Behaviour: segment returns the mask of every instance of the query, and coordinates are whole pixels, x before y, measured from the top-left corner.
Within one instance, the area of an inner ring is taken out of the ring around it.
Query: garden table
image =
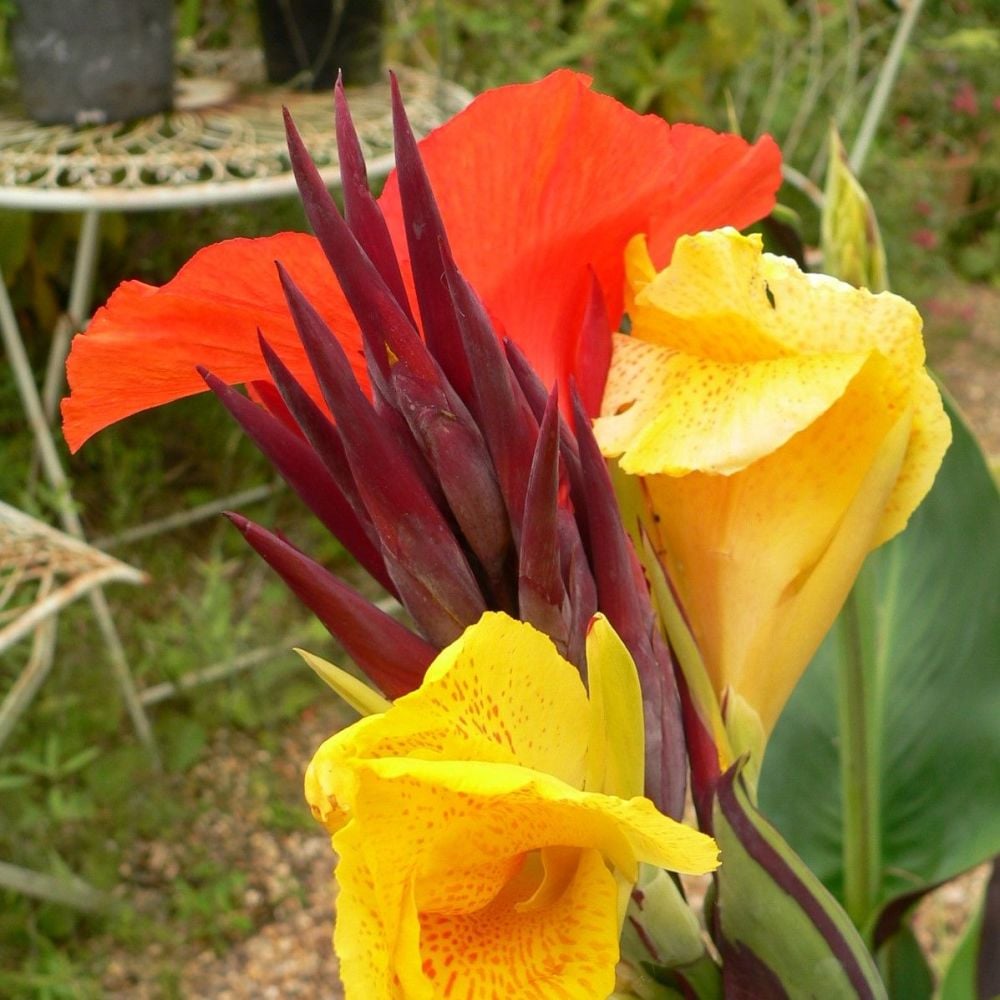
[[[0,705],[0,741],[4,740],[48,674],[55,651],[54,630],[59,611],[72,600],[88,596],[107,649],[111,666],[139,738],[156,760],[157,751],[144,707],[202,681],[215,679],[275,654],[276,647],[253,651],[173,683],[137,691],[102,586],[110,581],[142,582],[142,573],[87,543],[53,428],[71,335],[84,327],[89,313],[99,245],[101,215],[108,212],[141,212],[246,203],[294,195],[297,189],[286,152],[281,107],[289,107],[328,186],[340,185],[331,96],[253,85],[255,65],[239,55],[202,53],[212,75],[181,80],[176,110],[132,122],[82,127],[39,125],[25,119],[0,95],[0,209],[82,214],[67,307],[54,330],[42,385],[36,381],[4,280],[0,280],[0,333],[44,475],[52,489],[62,533],[0,503],[0,651],[35,632],[28,663]],[[351,107],[371,177],[385,176],[393,165],[391,104],[387,82],[351,91]],[[425,134],[469,103],[469,93],[428,73],[400,66],[396,70],[415,132]],[[79,879],[49,876],[0,861],[0,885],[86,910],[107,906],[107,897]],[[143,537],[180,526],[267,495],[274,487],[263,485],[154,523],[135,526],[117,537],[99,540],[101,546]],[[16,588],[24,584],[34,588],[28,600],[9,602]]]
[[[84,327],[89,314],[103,212],[144,212],[251,202],[294,195],[297,191],[285,147],[281,108],[288,106],[328,186],[340,185],[331,93],[308,93],[247,84],[236,62],[222,68],[212,67],[213,76],[181,80],[176,110],[131,122],[81,127],[37,125],[0,103],[0,208],[61,213],[82,212],[67,308],[54,331],[44,378],[39,386],[33,374],[5,284],[0,279],[0,332],[45,477],[52,489],[63,530],[81,540],[85,536],[53,430],[71,335]],[[387,82],[351,90],[349,100],[371,177],[385,176],[393,165],[391,106]],[[423,135],[461,109],[471,98],[465,90],[423,71],[399,66],[396,70],[414,131]],[[137,735],[155,757],[156,749],[143,705],[147,701],[134,685],[106,598],[99,586],[88,595]],[[124,534],[131,540],[214,514],[228,506],[263,496],[273,488],[265,485],[161,522],[139,526]]]

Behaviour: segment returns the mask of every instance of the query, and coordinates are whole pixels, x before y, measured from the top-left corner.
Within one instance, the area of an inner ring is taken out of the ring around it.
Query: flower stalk
[[[863,619],[866,605],[858,591],[864,587],[859,580],[847,597],[838,626],[839,653],[838,662],[838,708],[840,739],[841,783],[844,823],[843,857],[845,878],[844,893],[845,909],[857,927],[864,930],[872,916],[880,876],[878,860],[881,856],[878,799],[878,770],[873,735],[876,677],[868,650]]]

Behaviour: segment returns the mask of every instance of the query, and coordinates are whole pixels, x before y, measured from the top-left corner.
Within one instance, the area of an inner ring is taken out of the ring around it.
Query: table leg
[[[0,705],[0,747],[5,742],[15,724],[32,700],[51,669],[54,660],[56,627],[56,619],[49,618],[36,628],[32,644],[32,650],[27,664]]]
[[[59,318],[54,329],[42,391],[43,410],[49,424],[55,421],[58,403],[65,383],[65,363],[72,335],[84,329],[89,318],[95,273],[100,249],[100,212],[90,211],[83,214],[67,309]]]
[[[113,898],[75,877],[59,878],[32,871],[0,860],[0,887],[9,889],[38,898],[87,911],[99,911],[107,909],[113,904]]]
[[[6,286],[0,272],[0,330],[29,425],[34,436],[44,472],[53,490],[58,514],[65,531],[84,540],[83,528],[74,504],[69,481],[62,466],[44,411]],[[103,591],[98,588],[90,592],[89,599],[110,656],[112,667],[137,734],[155,761],[158,755],[151,727],[135,687],[122,646]]]

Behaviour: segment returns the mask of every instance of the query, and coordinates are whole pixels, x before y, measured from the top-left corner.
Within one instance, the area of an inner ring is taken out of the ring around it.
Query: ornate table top
[[[149,210],[258,200],[294,193],[295,187],[286,152],[281,107],[287,105],[326,181],[333,185],[339,178],[333,121],[333,94],[247,86],[221,77],[181,80],[181,109],[131,122],[81,127],[66,125],[43,126],[20,117],[12,107],[0,105],[0,206],[44,211]],[[350,105],[371,176],[385,175],[392,167],[392,130],[388,81],[349,90]],[[465,90],[422,71],[399,66],[396,71],[414,131],[422,136],[460,110],[471,98]]]

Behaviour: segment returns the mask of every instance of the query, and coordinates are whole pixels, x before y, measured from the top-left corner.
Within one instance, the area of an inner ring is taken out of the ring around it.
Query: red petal
[[[597,276],[612,325],[622,311],[624,243],[637,232],[648,233],[655,263],[665,265],[677,234],[725,225],[743,226],[769,212],[780,180],[779,153],[767,136],[752,147],[740,138],[633,113],[610,97],[590,92],[588,78],[562,69],[535,84],[506,86],[486,93],[420,144],[458,266],[479,294],[498,327],[518,343],[549,388],[557,380],[567,401],[569,373],[580,376],[574,346],[584,318],[590,267]],[[127,281],[96,316],[86,334],[75,339],[67,366],[72,394],[63,404],[64,432],[74,452],[92,433],[131,414],[202,390],[193,366],[203,363],[231,383],[267,377],[255,343],[258,325],[307,389],[315,389],[271,265],[279,258],[345,345],[358,375],[364,378],[357,327],[312,237],[284,234],[259,240],[235,240],[204,248],[163,288]],[[407,253],[395,176],[390,177],[380,203],[398,252]]]
[[[775,141],[767,134],[751,145],[735,135],[716,133],[707,128],[688,124],[672,125],[670,137],[673,153],[673,180],[665,206],[655,212],[649,234],[649,250],[656,268],[667,267],[678,236],[728,226],[743,228],[769,214],[775,203],[775,195],[781,180],[781,153]]]
[[[506,86],[486,93],[419,144],[457,263],[501,329],[520,346],[549,389],[555,380],[568,400],[568,374],[576,373],[575,344],[583,319],[592,267],[603,290],[608,317],[616,325],[623,306],[623,250],[628,239],[640,231],[649,234],[657,258],[668,254],[678,234],[727,224],[741,226],[770,212],[780,180],[778,148],[768,137],[751,146],[738,137],[691,126],[671,126],[655,116],[639,116],[610,97],[591,92],[586,77],[563,69],[534,84]],[[400,254],[407,253],[395,174],[388,179],[380,204]]]
[[[129,415],[205,390],[195,365],[210,367],[221,379],[231,384],[270,379],[256,340],[259,326],[302,384],[319,398],[311,371],[300,344],[277,277],[275,261],[280,259],[310,298],[320,306],[323,317],[343,342],[356,373],[366,383],[357,324],[314,238],[304,234],[284,233],[261,239],[237,239],[208,246],[197,253],[170,282],[159,288],[136,281],[124,282],[95,315],[85,334],[75,337],[67,366],[71,395],[62,404],[65,437],[74,452],[95,432]]]

